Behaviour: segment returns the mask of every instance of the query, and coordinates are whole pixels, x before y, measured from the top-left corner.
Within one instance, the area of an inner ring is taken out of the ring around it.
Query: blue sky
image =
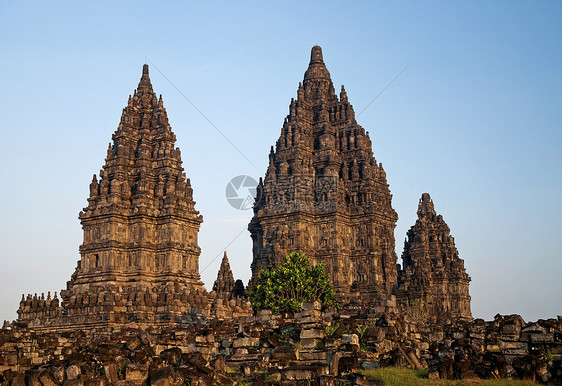
[[[60,291],[75,268],[82,236],[77,214],[86,204],[89,182],[103,164],[107,147],[130,93],[136,88],[144,61],[151,63],[151,78],[156,93],[161,93],[193,188],[196,207],[205,216],[200,233],[202,279],[210,289],[226,245],[235,276],[246,280],[250,277],[251,243],[246,227],[252,212],[235,210],[225,199],[225,186],[234,175],[262,176],[266,170],[269,148],[277,140],[288,106],[307,67],[311,46],[320,45],[337,90],[343,82],[357,114],[413,59],[413,63],[356,119],[371,135],[375,157],[385,168],[399,219],[395,233],[398,257],[408,228],[415,222],[418,200],[423,192],[431,193],[437,212],[445,217],[472,280],[470,289],[474,316],[489,319],[497,313],[521,313],[526,320],[562,315],[562,247],[559,241],[562,230],[562,154],[562,3],[554,1],[330,2],[286,2],[275,4],[252,2],[91,2],[0,2],[0,134],[0,284],[0,320],[13,319],[22,293]],[[174,87],[178,87],[249,159],[244,158]]]

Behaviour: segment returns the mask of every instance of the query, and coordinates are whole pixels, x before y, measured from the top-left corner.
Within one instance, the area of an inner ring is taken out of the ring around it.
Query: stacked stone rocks
[[[402,256],[403,266],[399,271],[397,292],[399,301],[407,312],[425,313],[427,318],[433,321],[472,320],[470,304],[469,286],[470,278],[464,267],[464,261],[460,259],[448,226],[441,215],[437,215],[429,193],[424,193],[420,200],[417,213],[418,217],[417,222],[408,231]]]
[[[396,282],[396,260],[394,234],[397,216],[391,205],[391,196],[383,166],[374,159],[370,135],[355,121],[355,114],[343,85],[338,99],[328,70],[324,63],[321,48],[316,46],[312,48],[310,64],[298,89],[296,100],[292,100],[275,148],[271,150],[265,179],[259,183],[253,218],[249,226],[253,243],[252,284],[261,270],[279,266],[286,255],[294,251],[305,253],[315,263],[324,263],[329,271],[339,300],[345,304],[352,303],[370,305],[381,299],[386,300]]]
[[[448,325],[413,322],[397,314],[386,314],[376,319],[365,314],[322,312],[316,303],[303,304],[303,311],[295,314],[273,315],[268,311],[261,311],[254,317],[243,317],[236,320],[204,322],[188,327],[144,327],[130,324],[119,329],[76,330],[63,333],[32,332],[20,323],[5,326],[0,332],[0,383],[9,385],[38,384],[96,385],[103,384],[168,384],[160,382],[203,384],[244,382],[269,384],[307,382],[327,385],[348,382],[363,383],[359,370],[387,366],[397,366],[415,369],[428,369],[427,377],[447,379],[524,379],[557,384],[562,382],[562,321],[551,319],[527,323],[518,315],[498,316],[492,321],[457,322]]]
[[[478,319],[471,323],[452,324],[443,328],[442,336],[433,337],[429,351],[429,378],[501,378],[520,379],[558,384],[562,383],[562,320],[550,319],[527,323],[518,315],[496,315],[493,321],[488,322]],[[433,328],[433,335],[438,330]]]

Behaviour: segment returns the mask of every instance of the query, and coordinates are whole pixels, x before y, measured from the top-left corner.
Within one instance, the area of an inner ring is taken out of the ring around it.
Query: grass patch
[[[372,383],[376,385],[427,385],[430,380],[418,376],[413,370],[407,369],[388,367],[380,368],[360,371]]]
[[[438,386],[443,385],[471,385],[494,386],[522,386],[535,385],[535,383],[527,381],[505,380],[506,379],[498,380],[430,380],[427,378],[428,370],[413,370],[404,368],[387,367],[360,371],[373,385],[384,385],[393,386],[410,385],[414,386],[419,385],[434,385]]]
[[[226,374],[240,374],[240,371],[238,370],[236,370],[230,367],[226,366]]]

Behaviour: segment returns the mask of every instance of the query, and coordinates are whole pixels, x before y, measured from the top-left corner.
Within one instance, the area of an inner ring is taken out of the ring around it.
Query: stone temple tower
[[[356,122],[353,108],[343,87],[338,98],[328,70],[324,63],[321,48],[316,46],[312,48],[310,64],[298,89],[296,100],[292,100],[275,147],[271,149],[267,171],[264,179],[259,182],[253,217],[249,225],[253,244],[252,279],[250,284],[254,283],[260,270],[273,268],[281,263],[284,256],[294,251],[306,253],[315,263],[324,263],[329,271],[339,300],[344,303],[370,304],[388,298],[397,279],[394,231],[398,217],[391,204],[391,195],[383,167],[374,158],[369,134]]]
[[[448,226],[441,215],[437,215],[433,203],[428,193],[424,193],[420,200],[417,213],[418,217],[417,221],[408,231],[402,256],[403,267],[399,272],[398,299],[402,304],[410,306],[417,302],[431,321],[443,321],[460,319],[465,320],[472,320],[470,304],[469,286],[470,278],[464,267],[464,261],[460,259]]]
[[[52,310],[45,310],[46,302],[29,296],[21,301],[18,320],[28,322],[32,325],[92,325],[103,323],[143,322],[152,324],[167,323],[182,323],[195,309],[199,313],[208,312],[208,296],[199,275],[199,260],[198,231],[203,218],[194,207],[192,189],[182,166],[180,151],[175,145],[176,138],[170,127],[162,99],[154,93],[149,76],[148,65],[144,65],[141,79],[136,90],[123,111],[121,120],[109,146],[105,163],[98,177],[93,175],[87,207],[78,214],[85,234],[80,250],[81,259],[65,290],[61,291],[62,302],[59,309],[59,300],[49,302],[57,306]]]

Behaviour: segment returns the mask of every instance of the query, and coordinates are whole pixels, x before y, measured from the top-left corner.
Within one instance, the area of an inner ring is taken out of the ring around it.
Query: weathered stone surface
[[[162,351],[159,355],[159,356],[163,361],[166,364],[175,364],[179,363],[182,353],[181,349],[177,347],[172,348],[168,349]]]
[[[538,333],[534,334],[530,334],[530,342],[535,343],[550,343],[554,341],[554,334],[550,333]]]
[[[52,369],[54,378],[57,384],[61,384],[64,380],[64,367],[62,366],[54,366]]]
[[[418,219],[408,232],[402,256],[403,266],[398,275],[398,299],[404,309],[413,319],[437,321],[472,320],[470,305],[469,285],[470,279],[464,268],[464,261],[460,259],[448,226],[441,215],[437,215],[432,201],[428,193],[424,193],[420,200],[418,208]]]
[[[184,383],[174,370],[172,366],[166,366],[166,367],[156,370],[150,373],[149,378],[151,385],[160,386],[171,386],[180,385]]]
[[[286,361],[291,360],[295,360],[299,359],[299,354],[298,350],[294,347],[286,346],[278,346],[273,350],[272,354],[272,358],[280,360],[284,360]]]
[[[300,334],[300,338],[303,339],[310,338],[317,339],[321,339],[325,337],[325,330],[321,329],[303,329]]]
[[[396,260],[394,234],[397,216],[391,205],[391,196],[383,166],[374,159],[369,135],[355,120],[355,114],[343,86],[338,97],[322,56],[321,48],[316,46],[312,48],[310,64],[298,89],[296,100],[292,100],[275,149],[271,149],[268,168],[264,180],[259,183],[253,218],[249,226],[253,241],[252,284],[260,270],[279,266],[287,254],[293,251],[305,253],[314,263],[321,262],[326,264],[339,300],[344,303],[372,304],[387,298],[396,282]]]
[[[14,386],[26,386],[26,382],[25,377],[23,374],[18,374],[16,375],[15,375],[11,382],[11,385]]]
[[[299,354],[299,359],[303,361],[309,361],[326,362],[328,357],[328,353],[327,352],[320,349],[319,350],[305,351],[300,351]]]
[[[246,337],[248,338],[239,338],[234,340],[233,342],[233,346],[234,348],[245,347],[253,347],[253,346],[256,342],[256,340],[252,338]]]
[[[359,346],[359,336],[358,338],[357,334],[343,334],[342,339],[344,343],[356,346]]]
[[[106,376],[110,383],[115,383],[118,379],[118,368],[116,364],[112,363],[111,364],[105,365],[104,368],[104,372]]]
[[[303,302],[301,306],[302,310],[305,312],[316,310],[316,311],[320,311],[322,307],[321,308],[321,303],[317,301],[313,301],[315,302]]]
[[[71,380],[75,379],[79,377],[81,373],[81,371],[79,367],[75,365],[70,365],[66,370],[66,378],[70,380]]]
[[[109,383],[105,376],[98,376],[100,377],[93,378],[88,380],[84,382],[84,386],[104,386],[108,384]]]
[[[141,384],[147,380],[148,374],[148,365],[144,364],[129,364],[126,368],[125,379],[133,382],[136,384]]]
[[[257,312],[256,317],[256,321],[259,323],[270,321],[272,317],[272,313],[271,310],[261,310]]]
[[[366,341],[375,342],[382,341],[385,337],[385,331],[384,329],[380,327],[372,326],[373,327],[368,327],[363,335],[363,339]]]
[[[39,381],[42,386],[54,386],[58,384],[58,383],[55,378],[53,373],[50,369],[46,369],[41,372],[38,378]]]

